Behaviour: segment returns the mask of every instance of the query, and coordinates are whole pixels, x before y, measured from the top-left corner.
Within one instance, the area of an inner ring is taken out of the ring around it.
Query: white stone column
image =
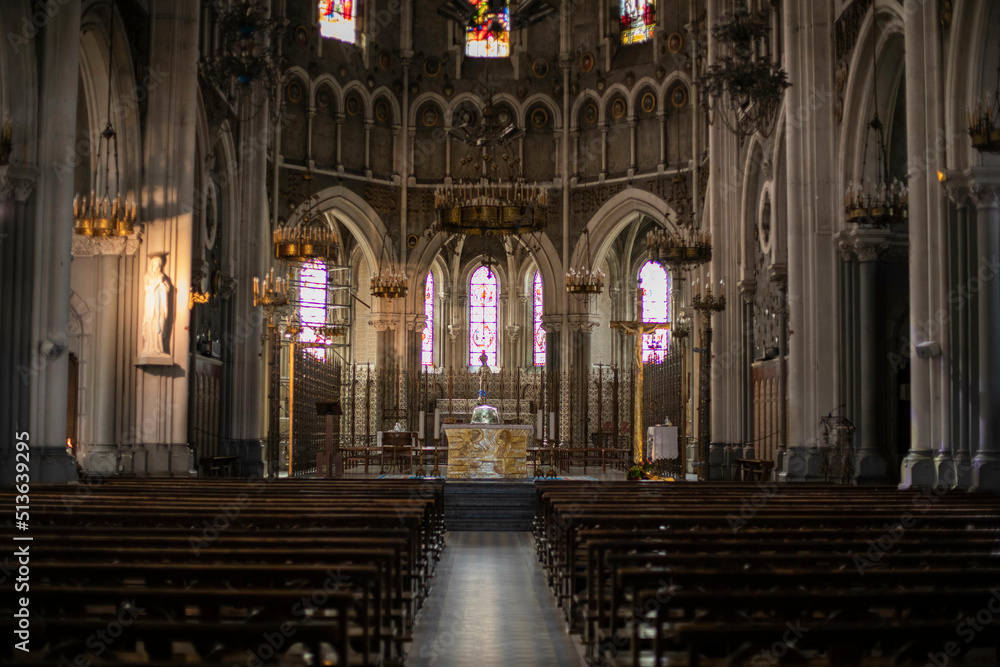
[[[940,269],[944,251],[941,230],[944,208],[935,173],[944,156],[932,149],[943,123],[939,44],[938,6],[922,5],[904,13],[907,153],[913,159],[909,175],[909,225],[910,259],[909,270],[911,354],[910,359],[911,389],[911,449],[902,462],[900,488],[930,487],[938,480],[933,454],[940,445],[947,416],[943,396],[947,390],[940,358],[931,359],[919,357],[915,352],[915,345],[933,340],[944,344],[948,335],[937,326],[936,309],[944,306],[938,291],[944,292],[944,277]]]
[[[1000,346],[1000,258],[1000,169],[988,174],[973,168],[970,180],[970,194],[976,206],[979,262],[975,268],[978,273],[980,288],[978,296],[979,324],[979,438],[978,451],[973,461],[972,490],[1000,491]]]
[[[139,298],[142,304],[145,296],[141,275],[146,272],[150,253],[166,252],[163,271],[171,283],[168,304],[166,353],[170,358],[170,365],[138,367],[136,431],[131,453],[123,444],[123,464],[127,473],[188,476],[190,451],[187,442],[188,399],[190,377],[188,296],[190,291],[193,234],[195,135],[197,100],[198,4],[154,0],[152,9],[151,66],[170,74],[163,83],[149,91],[149,110],[146,121],[144,206],[142,213],[146,231],[139,266],[140,279]],[[140,306],[140,323],[150,315]],[[143,345],[142,332],[139,326],[139,346]]]
[[[71,287],[71,264],[73,179],[61,176],[59,167],[66,159],[67,150],[76,145],[77,107],[79,72],[80,3],[69,3],[54,14],[41,34],[44,41],[39,50],[41,119],[39,123],[38,162],[41,169],[37,190],[33,236],[32,301],[31,330],[30,429],[32,452],[31,473],[34,481],[65,482],[76,478],[73,462],[66,452],[66,410],[68,394],[68,356],[67,341]]]

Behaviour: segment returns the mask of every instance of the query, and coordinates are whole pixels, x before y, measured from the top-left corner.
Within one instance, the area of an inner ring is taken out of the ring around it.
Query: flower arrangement
[[[652,471],[653,465],[653,460],[647,457],[640,465],[636,465],[628,469],[627,474],[627,478],[630,480],[636,480],[648,478]]]

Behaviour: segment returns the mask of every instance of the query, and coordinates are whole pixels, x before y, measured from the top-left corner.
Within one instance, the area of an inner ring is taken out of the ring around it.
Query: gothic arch
[[[315,195],[313,210],[318,213],[330,212],[352,235],[363,252],[369,267],[378,265],[378,258],[382,248],[382,238],[386,231],[386,227],[374,209],[362,198],[350,190],[342,186],[334,186],[324,189]],[[288,225],[296,225],[301,219],[306,208],[300,206],[289,218]],[[388,243],[387,251],[395,261],[397,255],[392,243]]]
[[[644,190],[630,187],[611,198],[598,210],[586,225],[590,238],[590,245],[594,264],[599,265],[604,262],[616,238],[633,220],[637,213],[662,223],[669,229],[676,231],[676,227],[670,221],[674,212],[668,204],[657,196]],[[571,265],[579,265],[584,259],[583,255],[586,251],[586,244],[581,233],[571,255]]]

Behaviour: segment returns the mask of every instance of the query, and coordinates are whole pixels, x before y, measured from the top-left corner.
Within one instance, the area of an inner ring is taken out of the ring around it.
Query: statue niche
[[[168,348],[170,311],[169,307],[172,288],[169,278],[163,272],[163,255],[157,254],[149,257],[147,270],[142,280],[144,299],[143,317],[141,330],[142,338],[142,346],[137,365],[172,365],[173,361]]]

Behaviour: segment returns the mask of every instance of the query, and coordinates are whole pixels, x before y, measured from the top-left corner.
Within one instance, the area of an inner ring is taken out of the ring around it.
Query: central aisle
[[[577,667],[582,664],[575,645],[567,633],[562,616],[545,584],[543,572],[535,558],[533,540],[528,532],[449,532],[446,536],[446,546],[433,580],[433,589],[416,623],[414,638],[406,664],[422,667],[487,667],[516,665],[520,667],[543,666]]]

